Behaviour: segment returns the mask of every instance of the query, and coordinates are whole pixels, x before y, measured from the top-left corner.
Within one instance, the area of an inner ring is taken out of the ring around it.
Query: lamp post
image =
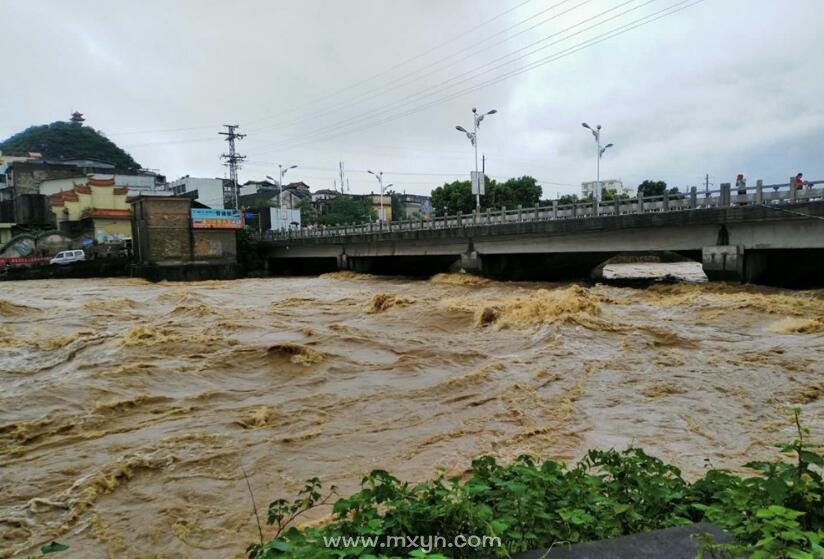
[[[467,131],[466,129],[459,125],[455,127],[458,131],[463,132],[467,136],[474,148],[475,168],[475,176],[478,176],[478,156],[477,135],[478,129],[485,116],[489,115],[496,114],[498,110],[494,109],[478,115],[477,108],[472,108],[474,127],[472,132]],[[481,177],[479,177],[476,194],[476,212],[480,215],[480,185]]]
[[[293,165],[285,167],[279,163],[279,179],[278,183],[279,187],[278,202],[280,210],[281,224],[281,229],[283,229],[283,224],[287,218],[284,206],[283,205],[283,180],[286,173],[291,169],[297,168],[297,165]],[[274,179],[270,176],[267,175],[266,177],[274,182]]]
[[[604,153],[608,148],[613,147],[612,142],[602,147],[600,142],[601,130],[602,126],[599,124],[594,128],[593,128],[585,122],[581,124],[585,128],[590,130],[594,137],[596,142],[596,185],[594,199],[596,216],[599,209],[601,198],[600,167],[600,160]]]
[[[389,185],[384,186],[382,181],[383,171],[376,173],[371,170],[368,170],[368,174],[369,173],[375,176],[379,183],[380,197],[380,205],[379,220],[381,223],[385,222],[384,201],[384,190],[394,185],[390,183]]]

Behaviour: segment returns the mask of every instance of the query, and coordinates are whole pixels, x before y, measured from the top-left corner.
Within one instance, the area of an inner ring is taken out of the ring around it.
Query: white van
[[[50,264],[66,264],[87,260],[83,250],[68,250],[59,252],[57,255],[50,260]]]

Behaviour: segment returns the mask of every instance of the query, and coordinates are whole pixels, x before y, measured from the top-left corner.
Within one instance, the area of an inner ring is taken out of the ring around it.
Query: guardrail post
[[[789,181],[790,198],[791,202],[795,203],[797,200],[797,189],[795,183],[795,178],[791,177]]]
[[[556,199],[552,201],[552,219],[557,221],[558,217],[558,200]]]
[[[730,206],[730,195],[731,183],[721,183],[720,188],[720,196],[719,205],[725,207]]]
[[[761,205],[763,202],[763,180],[759,179],[758,179],[756,183],[756,204]]]
[[[697,207],[697,188],[696,186],[692,186],[690,190],[690,208],[692,209],[696,209]]]

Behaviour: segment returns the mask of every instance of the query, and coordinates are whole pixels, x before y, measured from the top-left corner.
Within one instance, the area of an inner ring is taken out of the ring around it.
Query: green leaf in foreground
[[[523,456],[508,465],[499,465],[493,457],[485,456],[473,460],[471,472],[460,478],[449,478],[442,472],[430,481],[412,485],[383,470],[375,470],[363,478],[360,491],[331,503],[332,519],[324,526],[299,529],[292,522],[306,511],[324,504],[335,491],[324,492],[318,479],[309,480],[295,501],[277,500],[270,505],[268,521],[273,527],[273,540],[263,545],[252,544],[247,551],[249,559],[300,558],[324,559],[328,558],[507,557],[523,551],[609,538],[697,522],[712,522],[736,539],[736,544],[703,543],[702,554],[718,551],[755,558],[824,559],[824,484],[820,470],[822,446],[809,442],[807,429],[802,428],[796,411],[797,439],[778,448],[793,460],[748,463],[756,475],[745,477],[712,468],[692,484],[684,480],[679,469],[634,447],[624,450],[592,450],[575,466]],[[451,545],[458,537],[489,538],[487,545],[458,547]],[[411,542],[420,537],[443,538],[429,548]],[[389,535],[393,542],[384,546]]]
[[[51,553],[60,552],[69,549],[69,546],[55,541],[48,544],[41,547],[40,550],[43,555]]]

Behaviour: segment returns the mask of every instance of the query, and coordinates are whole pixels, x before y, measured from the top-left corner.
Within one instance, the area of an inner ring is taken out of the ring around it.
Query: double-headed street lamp
[[[369,173],[375,176],[379,183],[380,193],[380,209],[379,220],[381,223],[385,222],[384,201],[384,189],[389,188],[394,185],[391,184],[384,186],[382,181],[383,171],[376,173],[371,170],[368,170],[368,174]]]
[[[280,225],[283,226],[283,224],[287,218],[284,206],[283,195],[283,182],[285,174],[291,169],[297,168],[297,165],[293,165],[285,167],[278,163],[279,171],[279,179],[278,183],[279,189],[278,202],[280,210],[281,221]],[[274,180],[270,175],[265,177],[274,182]]]
[[[613,147],[612,142],[602,147],[600,141],[601,129],[602,127],[599,123],[594,129],[585,122],[581,124],[584,128],[589,129],[595,138],[597,151],[596,154],[596,185],[594,198],[596,214],[599,207],[601,199],[600,167],[600,159],[608,148]]]
[[[474,128],[472,132],[470,132],[460,125],[456,126],[457,131],[464,132],[474,147],[475,163],[475,176],[479,178],[477,180],[476,201],[476,212],[480,214],[480,185],[483,178],[478,176],[478,157],[477,134],[478,129],[485,116],[489,115],[496,114],[497,110],[493,109],[485,113],[479,114],[474,106],[472,110],[473,114]]]

